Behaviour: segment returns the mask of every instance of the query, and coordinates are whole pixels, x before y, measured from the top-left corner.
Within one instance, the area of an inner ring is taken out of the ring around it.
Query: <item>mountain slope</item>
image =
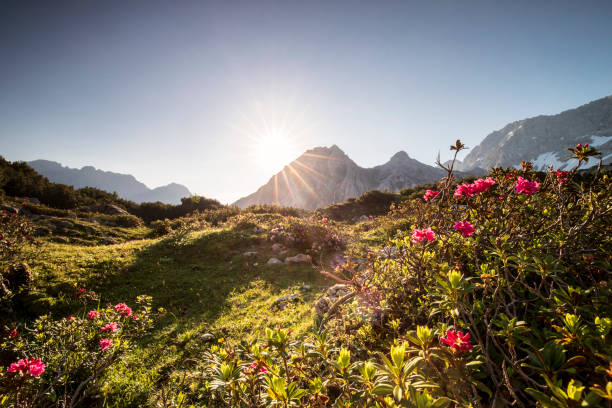
[[[514,167],[519,166],[522,160],[532,161],[536,169],[544,170],[547,165],[552,165],[556,168],[571,168],[575,163],[565,162],[568,155],[567,148],[580,143],[587,143],[598,148],[601,152],[606,164],[612,159],[612,95],[555,115],[547,116],[543,115],[510,123],[500,130],[490,133],[479,145],[472,149],[459,166],[462,170],[478,167],[488,169],[494,167]],[[590,161],[588,165],[596,165],[599,161]]]
[[[254,193],[233,203],[242,208],[256,204],[274,204],[312,209],[335,203],[342,202],[351,197],[356,197],[370,190],[385,190],[394,191],[437,180],[446,173],[442,170],[422,163],[409,157],[407,153],[402,151],[396,154],[385,164],[371,168],[363,168],[354,163],[337,145],[330,147],[317,147],[306,152],[274,176]]]
[[[190,192],[185,186],[174,183],[153,189],[149,189],[146,185],[140,182],[132,175],[123,174],[98,170],[91,166],[86,166],[80,169],[65,167],[55,161],[41,160],[27,162],[32,168],[53,182],[74,186],[75,188],[94,187],[110,192],[116,192],[119,197],[139,203],[159,201],[170,204],[180,204],[180,198],[192,196]]]

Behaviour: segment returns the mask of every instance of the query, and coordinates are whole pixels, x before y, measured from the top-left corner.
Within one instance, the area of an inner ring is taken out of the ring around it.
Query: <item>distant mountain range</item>
[[[91,166],[86,166],[80,169],[65,167],[57,162],[46,160],[37,160],[28,162],[33,169],[53,182],[72,186],[76,188],[93,187],[110,192],[116,192],[119,197],[139,203],[144,202],[154,202],[158,201],[169,204],[180,204],[180,198],[192,196],[190,191],[183,185],[172,183],[164,186],[151,189],[131,175],[98,170]]]
[[[576,163],[566,160],[569,154],[567,148],[580,143],[587,143],[601,151],[604,164],[608,164],[612,158],[612,95],[555,115],[547,116],[543,115],[510,123],[500,130],[491,133],[477,146],[473,148],[457,168],[465,170],[476,167],[488,169],[495,167],[519,167],[522,160],[531,161],[537,170],[544,170],[547,165],[552,165],[556,168],[567,169],[572,168]],[[598,160],[591,160],[585,167],[598,165]]]
[[[395,191],[438,180],[446,174],[442,169],[430,166],[411,158],[403,151],[397,153],[385,164],[371,168],[363,168],[354,163],[337,145],[329,147],[318,147],[307,151],[277,174],[254,193],[233,203],[242,208],[256,204],[274,204],[311,209],[319,208],[326,205],[345,201],[349,198],[356,197],[370,190],[384,190]]]
[[[356,197],[371,189],[395,191],[438,180],[445,175],[443,170],[422,163],[409,157],[407,153],[402,151],[396,154],[385,164],[371,168],[361,168],[340,149],[335,145],[331,147],[318,147],[305,153],[274,176],[254,193],[233,203],[241,208],[256,204],[275,204],[312,209]],[[568,156],[567,148],[580,143],[587,143],[601,150],[604,164],[608,164],[612,158],[612,95],[553,116],[539,116],[514,122],[497,131],[491,133],[460,162],[456,163],[457,176],[482,174],[492,167],[520,167],[522,160],[533,161],[535,169],[544,170],[548,164],[556,168],[567,169],[573,167],[574,163],[565,160]],[[586,167],[597,165],[598,160],[591,160]]]

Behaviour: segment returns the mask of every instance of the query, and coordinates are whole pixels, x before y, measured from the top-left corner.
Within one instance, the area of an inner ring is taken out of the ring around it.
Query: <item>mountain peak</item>
[[[411,158],[409,156],[405,151],[402,150],[394,154],[390,159],[391,162],[398,161],[404,161]]]

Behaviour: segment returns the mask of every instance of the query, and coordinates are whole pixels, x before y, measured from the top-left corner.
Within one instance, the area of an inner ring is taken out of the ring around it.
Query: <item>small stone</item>
[[[259,233],[264,231],[264,229],[263,228],[259,226],[255,226],[253,229],[254,234],[255,233]]]
[[[270,258],[267,262],[267,264],[282,264],[283,262],[276,258]]]
[[[107,237],[108,238],[105,238],[101,241],[106,245],[111,245],[116,244],[116,241],[111,238]]]
[[[256,262],[252,265],[254,266],[258,266],[260,264]]]
[[[210,333],[206,333],[201,336],[201,340],[205,342],[209,342],[214,340],[214,335]]]
[[[251,251],[243,253],[243,256],[247,257],[251,257],[256,255],[259,253],[256,251]]]
[[[69,242],[68,238],[61,236],[55,236],[53,239],[54,242],[61,243],[67,243]]]
[[[311,255],[299,254],[292,257],[288,257],[285,259],[285,263],[289,265],[293,264],[302,263],[311,263]]]
[[[309,291],[311,290],[311,286],[309,285],[303,285],[299,288],[300,290],[300,291],[304,292]]]
[[[279,243],[276,243],[272,245],[272,250],[275,252],[281,252],[285,250],[285,246]]]

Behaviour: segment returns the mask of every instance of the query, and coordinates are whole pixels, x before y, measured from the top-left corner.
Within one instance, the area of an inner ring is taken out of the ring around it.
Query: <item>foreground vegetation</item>
[[[142,232],[111,246],[31,240],[27,222],[6,214],[3,219],[4,310],[11,319],[3,322],[0,406],[54,406],[267,407],[475,407],[530,406],[553,407],[612,406],[611,284],[612,180],[608,172],[534,172],[528,162],[519,169],[496,169],[482,179],[457,181],[451,173],[436,185],[410,192],[404,201],[377,193],[312,214],[271,207],[242,210],[221,208],[176,219],[129,227]],[[580,145],[570,150],[579,163],[594,159],[595,149]],[[321,313],[319,299],[330,285],[343,290]],[[300,252],[307,261],[293,265],[267,263],[271,257],[290,257]],[[389,205],[386,216],[377,216],[378,207]],[[343,208],[352,215],[332,217]],[[127,301],[144,294],[131,307]],[[459,152],[463,147],[459,142],[452,149]],[[352,222],[361,211],[361,222]]]

